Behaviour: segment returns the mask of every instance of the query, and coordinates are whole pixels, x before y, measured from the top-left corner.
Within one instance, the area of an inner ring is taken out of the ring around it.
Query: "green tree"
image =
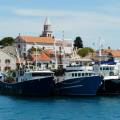
[[[14,42],[15,41],[14,38],[10,37],[6,37],[4,38],[0,41],[0,45],[7,46],[11,46]]]
[[[80,49],[78,48],[83,48],[83,42],[81,38],[82,37],[77,36],[79,37],[76,37],[75,41],[74,39],[74,48]]]
[[[78,55],[82,56],[80,57],[85,57],[86,56],[90,53],[93,53],[95,51],[91,48],[87,47],[83,48],[78,49]]]
[[[36,49],[37,49],[37,52],[40,52],[42,50],[40,48],[36,48],[34,46],[33,46],[27,51],[31,53],[36,52]]]

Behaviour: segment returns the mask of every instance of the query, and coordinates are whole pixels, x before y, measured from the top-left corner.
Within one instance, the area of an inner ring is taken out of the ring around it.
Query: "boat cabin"
[[[21,82],[29,80],[40,79],[48,77],[53,77],[53,73],[54,74],[52,71],[46,70],[42,70],[44,71],[21,71],[13,72],[12,77],[13,75],[13,77],[16,81],[17,82]]]
[[[86,77],[95,76],[95,72],[91,71],[86,71],[82,70],[84,71],[71,71],[67,72],[69,71],[65,72],[64,78],[65,76],[65,79],[76,78]]]
[[[115,73],[115,65],[101,65],[99,69],[101,75],[106,76],[113,76]]]

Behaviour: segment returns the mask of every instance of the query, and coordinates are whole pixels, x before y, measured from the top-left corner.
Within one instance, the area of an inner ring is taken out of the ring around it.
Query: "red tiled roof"
[[[44,52],[48,55],[49,55],[56,54],[54,53],[56,52],[51,49],[45,49]]]
[[[18,36],[19,38],[20,39],[24,41],[24,42],[31,43],[31,42],[34,43],[41,43],[54,44],[54,39],[50,37],[40,37],[26,36]]]
[[[116,50],[108,49],[104,49],[103,48],[102,53],[109,53],[114,57],[120,57],[120,50]]]
[[[35,60],[42,61],[50,61],[52,59],[48,58],[50,57],[46,55],[46,54],[42,52],[36,56],[36,54],[31,54],[31,56],[34,62]]]
[[[120,50],[114,50],[109,53],[111,53],[113,57],[120,57]]]
[[[56,45],[60,45],[65,44],[66,45],[70,43],[69,41],[64,41],[64,42],[61,40],[56,40],[55,42],[55,39],[50,37],[42,37],[28,36],[19,36],[15,39],[17,39],[17,38],[25,42],[30,43],[41,43],[54,44],[54,41]]]

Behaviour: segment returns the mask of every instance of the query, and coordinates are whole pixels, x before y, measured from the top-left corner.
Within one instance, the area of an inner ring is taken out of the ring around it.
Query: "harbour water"
[[[64,97],[46,98],[33,98],[23,97],[3,96],[1,94],[0,99],[0,120],[106,120],[119,120],[120,118],[120,96],[104,96],[86,97],[72,98],[68,97]]]

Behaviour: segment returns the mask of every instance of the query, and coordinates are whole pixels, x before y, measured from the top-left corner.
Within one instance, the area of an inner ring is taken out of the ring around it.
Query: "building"
[[[5,72],[9,70],[15,70],[16,68],[16,51],[14,47],[9,46],[7,47],[6,47],[2,49],[0,49],[0,57],[1,55],[0,60],[0,71]]]
[[[101,61],[105,60],[103,61],[114,60],[112,59],[116,60],[119,60],[120,62],[120,50],[107,49],[103,49],[100,51],[96,51],[95,55],[94,56],[94,60],[98,61],[103,60]]]
[[[50,20],[47,18],[46,18],[44,23],[43,30],[41,37],[53,37],[52,34],[52,30]]]
[[[73,49],[73,44],[72,40],[68,40],[64,39],[64,40],[57,39],[53,36],[53,32],[51,28],[51,24],[49,19],[47,18],[46,18],[44,23],[43,28],[42,34],[38,37],[32,36],[25,36],[18,34],[20,35],[16,38],[15,42],[15,46],[17,47],[21,57],[25,57],[27,53],[30,48],[35,47],[42,49],[48,49],[59,50],[60,47],[64,48],[64,52],[67,54],[71,54]]]

